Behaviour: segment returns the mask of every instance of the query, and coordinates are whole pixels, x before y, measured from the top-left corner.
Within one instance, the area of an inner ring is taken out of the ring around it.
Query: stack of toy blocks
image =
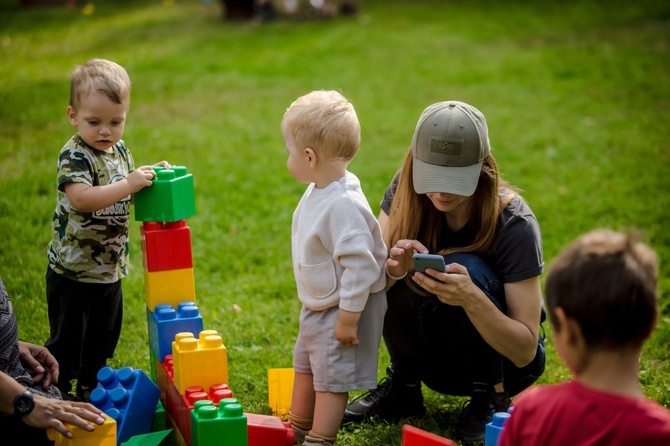
[[[173,353],[166,356],[163,362],[157,364],[157,381],[170,423],[173,427],[179,444],[186,445],[192,445],[191,438],[191,411],[197,401],[206,400],[218,403],[219,399],[232,397],[233,393],[228,387],[228,376],[226,350],[217,332],[213,330],[202,330],[197,340],[192,333],[186,332],[177,333],[173,342]]]
[[[158,304],[169,304],[176,308],[180,302],[189,301],[195,302],[195,290],[190,231],[185,219],[195,215],[195,201],[193,177],[181,166],[175,166],[169,169],[155,166],[156,176],[152,185],[137,192],[134,197],[135,209],[135,220],[143,222],[141,233],[146,305],[152,313]]]
[[[245,414],[229,387],[226,347],[217,331],[204,329],[203,319],[196,305],[190,232],[185,220],[195,214],[195,201],[193,179],[184,166],[174,166],[169,169],[154,167],[157,174],[152,186],[135,194],[135,219],[142,222],[141,235],[152,376],[160,391],[160,401],[165,409],[166,424],[173,429],[177,443],[181,446],[291,446],[295,437],[289,424],[274,416]]]

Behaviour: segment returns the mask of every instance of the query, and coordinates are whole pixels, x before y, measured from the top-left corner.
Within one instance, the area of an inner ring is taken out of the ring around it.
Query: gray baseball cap
[[[490,146],[485,118],[479,110],[468,104],[456,101],[446,101],[430,105],[422,113],[416,127],[411,146],[413,157],[413,180],[416,193],[420,194],[440,192],[468,196],[473,195],[477,186],[483,160],[490,154]]]

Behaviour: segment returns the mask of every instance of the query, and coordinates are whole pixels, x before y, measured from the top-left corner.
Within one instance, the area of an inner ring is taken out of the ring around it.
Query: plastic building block
[[[151,350],[161,363],[167,355],[172,353],[172,343],[177,333],[183,332],[200,333],[203,329],[203,319],[195,303],[190,301],[179,303],[176,310],[171,304],[162,304],[156,305],[153,312],[147,308],[147,318],[149,342]]]
[[[223,383],[216,383],[209,387],[207,393],[203,387],[197,386],[188,387],[182,395],[175,385],[173,377],[173,366],[172,355],[168,355],[163,363],[157,364],[157,379],[158,385],[161,390],[161,400],[163,401],[174,429],[178,430],[185,443],[190,446],[192,436],[191,423],[191,411],[200,404],[216,404],[224,400],[229,401],[233,395],[227,384]]]
[[[174,435],[177,446],[190,446],[190,439],[188,443],[187,443],[182,434],[176,427],[174,422],[169,416],[168,419],[169,424],[173,430]]]
[[[192,430],[191,428],[191,446],[197,445],[200,441],[198,436],[200,431],[197,427],[199,420],[197,414],[201,407],[208,406],[215,406],[214,402],[210,400],[199,400],[194,403],[192,409],[190,413]],[[227,404],[238,404],[238,399],[231,397],[220,400],[218,406],[220,410]]]
[[[175,337],[172,347],[173,371],[174,381],[181,394],[186,388],[193,386],[199,386],[204,389],[216,384],[229,384],[228,379],[227,352],[221,338],[215,330],[204,330],[199,333],[199,339],[195,338],[192,333],[178,333]]]
[[[192,423],[193,437],[192,446],[216,446],[220,445],[233,446],[248,446],[248,437],[247,418],[241,405],[236,403],[220,404],[227,400],[221,400],[219,407],[205,404],[192,411]]]
[[[195,294],[195,284],[193,268],[188,268],[184,269],[152,272],[144,271],[144,281],[146,306],[153,312],[158,304],[169,304],[176,308],[180,302],[187,301],[196,301]]]
[[[105,366],[98,373],[98,386],[90,393],[90,402],[116,420],[117,426],[117,441],[121,443],[136,435],[144,434],[150,431],[160,394],[160,390],[142,370],[125,367],[119,370],[115,370]]]
[[[156,410],[153,417],[150,432],[159,432],[167,429],[166,416],[165,409],[160,399],[157,404]]]
[[[278,417],[267,415],[244,413],[247,418],[248,446],[292,446],[294,442],[294,432],[288,422],[284,422]],[[207,405],[215,407],[216,403],[209,400],[202,400],[196,402],[191,413],[191,426],[195,426],[199,421],[197,413],[199,408]],[[198,436],[200,431],[196,428],[192,428],[191,433],[191,446],[202,445]],[[238,403],[237,398],[224,398],[219,401],[219,411],[225,405]]]
[[[273,415],[277,416],[285,422],[288,418],[291,405],[293,385],[294,383],[294,372],[293,368],[274,368],[268,370],[268,404],[272,411]]]
[[[165,169],[160,166],[153,166],[157,174],[151,187],[146,187],[134,194],[135,221],[173,222],[188,218],[196,214],[193,176],[187,173],[186,166],[173,166],[169,169]]]
[[[410,425],[403,425],[402,430],[402,446],[458,446],[456,442],[453,441]]]
[[[507,412],[498,412],[493,414],[492,421],[487,424],[485,428],[485,446],[497,446],[499,439],[501,433],[507,420],[511,415]]]
[[[64,437],[60,432],[52,428],[47,428],[47,435],[50,440],[54,441],[55,446],[117,446],[117,422],[111,416],[106,416],[103,425],[95,425],[95,429],[91,432],[82,429],[69,423],[65,423],[69,430],[74,434],[73,438]]]
[[[226,383],[221,383],[210,386],[208,394],[210,400],[217,406],[221,400],[225,399],[229,399],[235,397],[232,391]]]
[[[292,446],[294,442],[294,432],[289,423],[282,421],[279,417],[268,415],[246,413],[248,428],[248,446]]]
[[[185,220],[181,220],[176,222],[144,222],[140,229],[143,265],[145,270],[151,272],[190,268],[193,267],[190,229],[187,225]]]
[[[168,423],[175,431],[178,445],[190,445],[190,440],[191,436],[190,429],[190,409],[174,384],[172,376],[172,356],[168,355],[163,363],[157,364],[157,383],[160,389],[161,394],[161,398],[166,410]]]
[[[154,432],[133,437],[126,442],[123,443],[119,446],[173,446],[177,444],[172,429],[165,430]]]

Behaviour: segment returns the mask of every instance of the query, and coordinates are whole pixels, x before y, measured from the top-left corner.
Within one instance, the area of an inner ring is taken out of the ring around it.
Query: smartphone
[[[415,271],[425,273],[426,268],[431,268],[442,272],[446,272],[446,267],[443,255],[431,254],[423,254],[417,253],[413,255]]]

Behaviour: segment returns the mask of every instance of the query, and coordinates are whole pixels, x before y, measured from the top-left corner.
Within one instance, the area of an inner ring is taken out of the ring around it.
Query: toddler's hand
[[[338,341],[342,344],[346,346],[354,346],[360,344],[357,336],[357,324],[351,324],[344,321],[342,319],[338,319],[335,328],[335,336]]]
[[[152,185],[152,180],[156,177],[156,173],[152,168],[152,166],[142,166],[136,169],[130,173],[126,179],[130,185],[132,193],[134,193],[140,190],[145,187]]]
[[[154,166],[161,166],[166,169],[168,169],[172,166],[167,161],[163,160],[162,161],[155,163]]]

